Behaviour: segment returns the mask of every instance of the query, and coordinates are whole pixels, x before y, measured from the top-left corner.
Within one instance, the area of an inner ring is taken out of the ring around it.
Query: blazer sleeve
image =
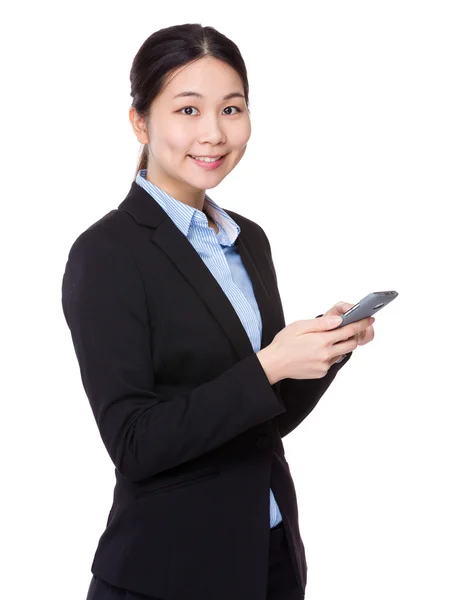
[[[275,393],[255,352],[240,361],[216,378],[193,389],[167,398],[156,392],[155,375],[153,366],[149,317],[143,281],[134,258],[129,251],[104,229],[87,229],[75,241],[70,249],[62,282],[62,309],[71,334],[83,384],[102,439],[112,461],[123,477],[132,481],[139,481],[213,450],[248,429],[285,412],[285,407]]]
[[[338,372],[351,358],[352,352],[345,354],[341,362],[337,362],[332,365],[324,377],[315,379],[299,379],[285,378],[276,384],[276,393],[280,400],[286,408],[284,412],[278,415],[274,419],[278,427],[281,437],[286,436],[298,426],[308,415],[312,411],[335,378]],[[273,261],[270,243],[265,232],[261,229],[264,238],[271,268],[274,276],[276,288],[276,295],[279,300],[279,304],[285,327],[285,319],[281,300],[278,288],[275,267]],[[324,315],[322,314],[315,317],[317,318]]]

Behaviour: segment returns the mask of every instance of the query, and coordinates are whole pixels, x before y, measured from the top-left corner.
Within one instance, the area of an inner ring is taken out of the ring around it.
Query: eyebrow
[[[192,96],[198,97],[199,98],[203,98],[203,95],[197,92],[191,91],[184,91],[174,96],[173,98]],[[223,97],[223,100],[227,100],[232,98],[237,97],[245,98],[243,94],[239,92],[233,92],[228,94]]]

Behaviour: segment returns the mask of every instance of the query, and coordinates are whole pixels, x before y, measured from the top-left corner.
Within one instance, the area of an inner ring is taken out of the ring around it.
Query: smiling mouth
[[[201,160],[205,158],[212,158],[210,157],[205,157],[207,156],[201,157],[195,157],[191,155],[186,155],[196,160]],[[220,160],[226,156],[227,156],[227,154],[217,157],[213,157],[213,160]]]

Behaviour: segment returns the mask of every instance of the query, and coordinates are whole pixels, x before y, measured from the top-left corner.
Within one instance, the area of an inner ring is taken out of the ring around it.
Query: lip
[[[222,156],[226,156],[224,155],[193,155],[199,158],[216,158]],[[191,154],[190,156],[192,156]]]
[[[187,155],[195,164],[201,168],[209,171],[214,170],[220,167],[224,160],[227,155],[226,153],[224,156],[223,154],[221,159],[217,161],[212,163],[208,163],[194,159],[191,155]],[[209,157],[212,158],[214,157]]]

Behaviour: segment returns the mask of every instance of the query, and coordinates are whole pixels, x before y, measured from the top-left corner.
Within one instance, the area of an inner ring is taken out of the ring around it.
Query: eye
[[[195,107],[190,106],[186,106],[188,107],[185,107],[178,111],[179,112],[181,112],[188,109],[195,109],[196,111]],[[190,114],[189,112],[188,114]]]
[[[176,112],[181,112],[186,110],[188,109],[192,109],[197,110],[195,107],[189,106],[187,106]],[[237,112],[238,113],[242,112],[240,108],[236,106],[230,106],[228,107],[227,107],[223,110],[226,110],[230,108],[235,108]],[[187,115],[185,116],[195,116],[188,113],[184,113],[182,113]],[[235,113],[225,113],[229,115],[232,114],[237,114]]]
[[[231,107],[227,107],[223,110],[226,110],[230,108],[235,108],[238,113],[241,112],[242,112],[240,108],[236,106],[229,106]],[[237,113],[232,113],[235,114]]]

